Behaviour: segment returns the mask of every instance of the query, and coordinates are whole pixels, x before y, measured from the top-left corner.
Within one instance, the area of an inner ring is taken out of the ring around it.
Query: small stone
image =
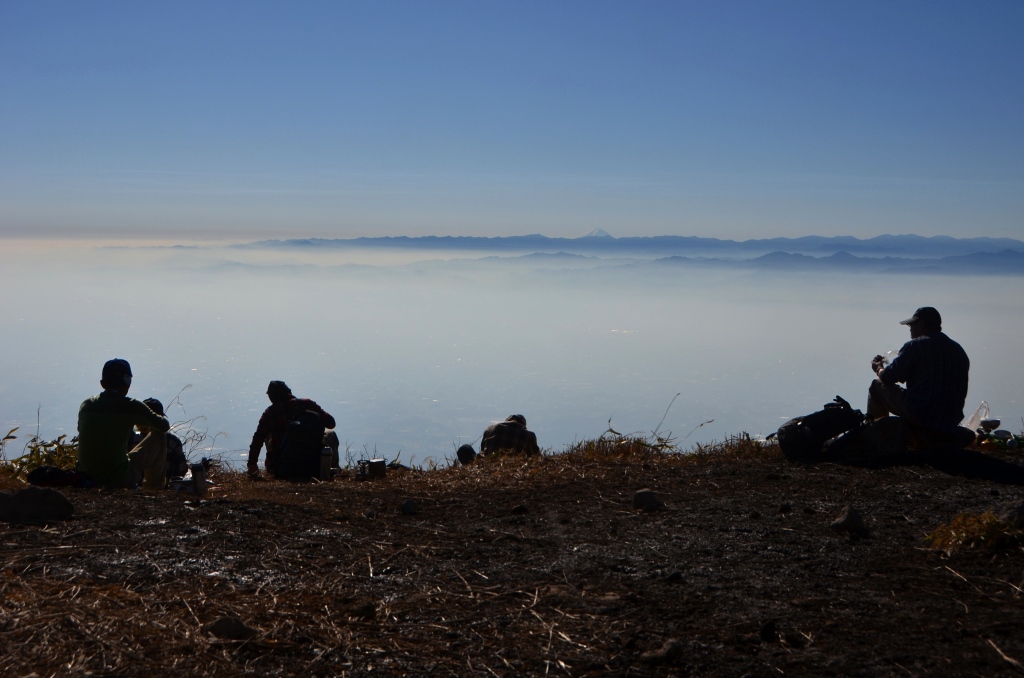
[[[523,504],[519,504],[511,509],[511,513],[515,515],[520,515],[524,514],[528,512],[528,507]]]
[[[635,493],[633,498],[632,505],[634,509],[641,509],[647,512],[651,512],[656,511],[663,507],[663,504],[653,491],[648,488],[643,488]]]
[[[784,502],[778,507],[778,512],[782,514],[789,514],[792,510],[792,505],[788,502]]]
[[[1019,502],[1015,503],[1010,503],[1003,506],[997,516],[999,520],[1012,526],[1024,524],[1024,502]]]
[[[658,664],[671,663],[681,658],[684,652],[684,646],[678,639],[669,639],[657,650],[646,652],[640,656],[641,661],[651,664]]]
[[[375,618],[377,612],[375,602],[367,602],[353,608],[349,611],[349,615],[352,617],[363,620],[371,620]]]
[[[808,506],[803,508],[803,513],[808,515],[812,515],[816,513],[815,509],[812,507]]]
[[[665,578],[670,583],[680,583],[683,579],[683,574],[679,571],[674,571]]]
[[[5,492],[0,492],[0,520],[5,521],[11,521],[15,520],[16,516],[15,506],[12,494]]]
[[[237,617],[231,616],[226,616],[204,626],[203,631],[218,638],[226,640],[248,640],[254,637],[258,634],[258,630],[247,625],[243,621]]]
[[[1000,496],[1000,492],[998,488],[991,488],[989,492],[990,496]]]
[[[856,536],[866,536],[868,532],[862,516],[859,511],[851,506],[846,506],[841,514],[831,525],[831,529],[842,532],[846,532]]]
[[[73,514],[74,508],[70,501],[60,492],[51,488],[34,486],[30,486],[17,492],[13,498],[14,509],[18,520],[33,523],[43,523],[55,520],[65,520]]]
[[[368,519],[372,519],[376,518],[377,514],[378,513],[374,510],[371,509],[364,512],[364,517]]]
[[[759,520],[761,517],[761,513],[756,510],[752,510],[749,515],[749,519],[754,520]]]
[[[762,642],[770,643],[779,641],[779,635],[776,622],[771,620],[763,624],[759,632],[759,636]]]
[[[789,631],[781,635],[783,643],[788,647],[799,649],[804,647],[807,643],[807,639],[801,634],[795,631]]]
[[[399,508],[402,514],[412,516],[418,514],[420,510],[417,502],[413,499],[409,499],[403,502],[402,502]]]

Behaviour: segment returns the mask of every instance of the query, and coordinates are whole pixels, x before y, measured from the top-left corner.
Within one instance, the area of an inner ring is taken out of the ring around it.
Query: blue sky
[[[1024,2],[611,2],[587,1],[347,2],[0,2],[0,236],[222,238],[449,234],[574,236],[599,227],[617,236],[675,234],[739,239],[810,234],[872,236],[885,233],[1024,237]]]

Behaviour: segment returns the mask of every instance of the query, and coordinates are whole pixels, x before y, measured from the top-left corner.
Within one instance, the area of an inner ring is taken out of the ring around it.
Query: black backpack
[[[323,447],[325,429],[320,413],[316,410],[301,407],[289,413],[286,431],[278,448],[276,468],[271,471],[278,478],[292,480],[305,480],[319,476],[321,451]]]
[[[188,471],[188,460],[183,449],[183,444],[180,438],[173,434],[167,432],[166,436],[167,444],[167,480],[177,477],[183,477]]]
[[[809,462],[822,460],[823,447],[828,440],[857,428],[865,419],[861,411],[852,409],[849,403],[837,395],[833,402],[826,404],[823,409],[814,413],[791,419],[782,425],[776,433],[779,445],[784,455],[792,461]]]

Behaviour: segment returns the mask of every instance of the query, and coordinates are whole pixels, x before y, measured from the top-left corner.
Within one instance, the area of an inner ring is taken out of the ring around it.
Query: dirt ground
[[[151,675],[163,669],[181,675],[378,675],[1013,676],[1024,674],[1023,551],[968,551],[949,556],[928,547],[924,535],[963,512],[977,512],[1024,499],[1022,487],[954,477],[926,468],[861,469],[835,465],[795,466],[784,460],[773,446],[690,456],[649,454],[605,455],[569,454],[533,459],[489,459],[461,468],[426,471],[389,471],[385,479],[297,485],[224,473],[212,476],[221,485],[205,499],[167,492],[65,490],[76,509],[72,520],[44,526],[0,524],[0,675]],[[869,534],[863,537],[834,531],[829,526],[848,504],[863,513]],[[634,492],[651,488],[665,505],[652,513],[632,508]]]

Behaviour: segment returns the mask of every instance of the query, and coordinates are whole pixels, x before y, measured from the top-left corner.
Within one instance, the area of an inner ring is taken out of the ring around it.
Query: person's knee
[[[876,398],[882,398],[885,387],[884,383],[880,379],[876,377],[871,383],[869,387],[869,395]]]

